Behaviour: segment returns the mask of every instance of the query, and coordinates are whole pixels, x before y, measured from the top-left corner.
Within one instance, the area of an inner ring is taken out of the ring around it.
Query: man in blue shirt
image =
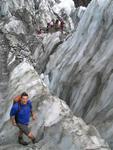
[[[35,116],[33,112],[32,111],[32,103],[28,98],[28,94],[25,92],[24,91],[21,95],[21,97],[20,102],[18,102],[14,103],[14,104],[11,109],[10,113],[10,117],[13,125],[18,127],[19,128],[19,132],[18,141],[20,144],[27,145],[28,143],[23,140],[23,133],[29,137],[32,141],[33,143],[37,142],[35,140],[35,138],[32,133],[28,127],[29,122],[30,118],[31,114],[32,115],[32,119],[35,120]]]

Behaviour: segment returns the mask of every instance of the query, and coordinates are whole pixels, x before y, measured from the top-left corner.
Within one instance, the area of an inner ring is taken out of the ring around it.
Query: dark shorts
[[[28,125],[24,125],[19,123],[17,125],[22,132],[27,135],[30,133],[30,129],[29,129]]]

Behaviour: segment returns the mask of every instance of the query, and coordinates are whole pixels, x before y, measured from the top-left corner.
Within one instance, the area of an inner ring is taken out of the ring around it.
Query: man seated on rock
[[[35,115],[32,111],[32,103],[28,98],[28,94],[25,92],[23,92],[20,97],[20,101],[15,102],[12,107],[10,113],[10,117],[13,125],[18,127],[19,129],[18,142],[23,145],[28,145],[28,142],[25,142],[23,139],[23,133],[29,137],[27,138],[30,138],[34,144],[36,142],[35,138],[32,133],[28,127],[29,122],[30,118],[31,114],[32,115],[32,119],[35,120]]]

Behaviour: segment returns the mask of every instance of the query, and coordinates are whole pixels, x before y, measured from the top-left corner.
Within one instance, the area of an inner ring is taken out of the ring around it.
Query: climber
[[[52,29],[54,26],[54,24],[55,22],[53,18],[50,23]]]
[[[60,24],[61,33],[63,33],[64,28],[64,24],[65,24],[63,20],[62,21],[61,19]]]
[[[32,115],[32,119],[35,120],[36,118],[36,117],[33,111],[32,110],[32,103],[28,98],[28,94],[25,92],[23,92],[20,97],[21,98],[19,103],[19,101],[14,103],[11,109],[10,114],[10,118],[13,125],[18,127],[19,129],[18,142],[23,145],[28,145],[28,142],[24,141],[23,138],[23,133],[28,136],[28,138],[32,140],[32,143],[36,143],[36,139],[33,135],[29,128],[28,127],[29,122],[30,118],[30,115]]]
[[[59,20],[57,19],[55,23],[55,30],[57,31],[59,28]]]
[[[51,26],[50,23],[47,23],[46,31],[49,32]]]
[[[40,35],[42,33],[42,29],[40,28],[41,29],[37,30],[37,34]]]

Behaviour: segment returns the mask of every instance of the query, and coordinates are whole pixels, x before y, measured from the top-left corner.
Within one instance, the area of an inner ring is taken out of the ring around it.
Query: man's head
[[[27,104],[28,98],[28,94],[25,92],[24,91],[21,95],[21,103],[23,104]]]

